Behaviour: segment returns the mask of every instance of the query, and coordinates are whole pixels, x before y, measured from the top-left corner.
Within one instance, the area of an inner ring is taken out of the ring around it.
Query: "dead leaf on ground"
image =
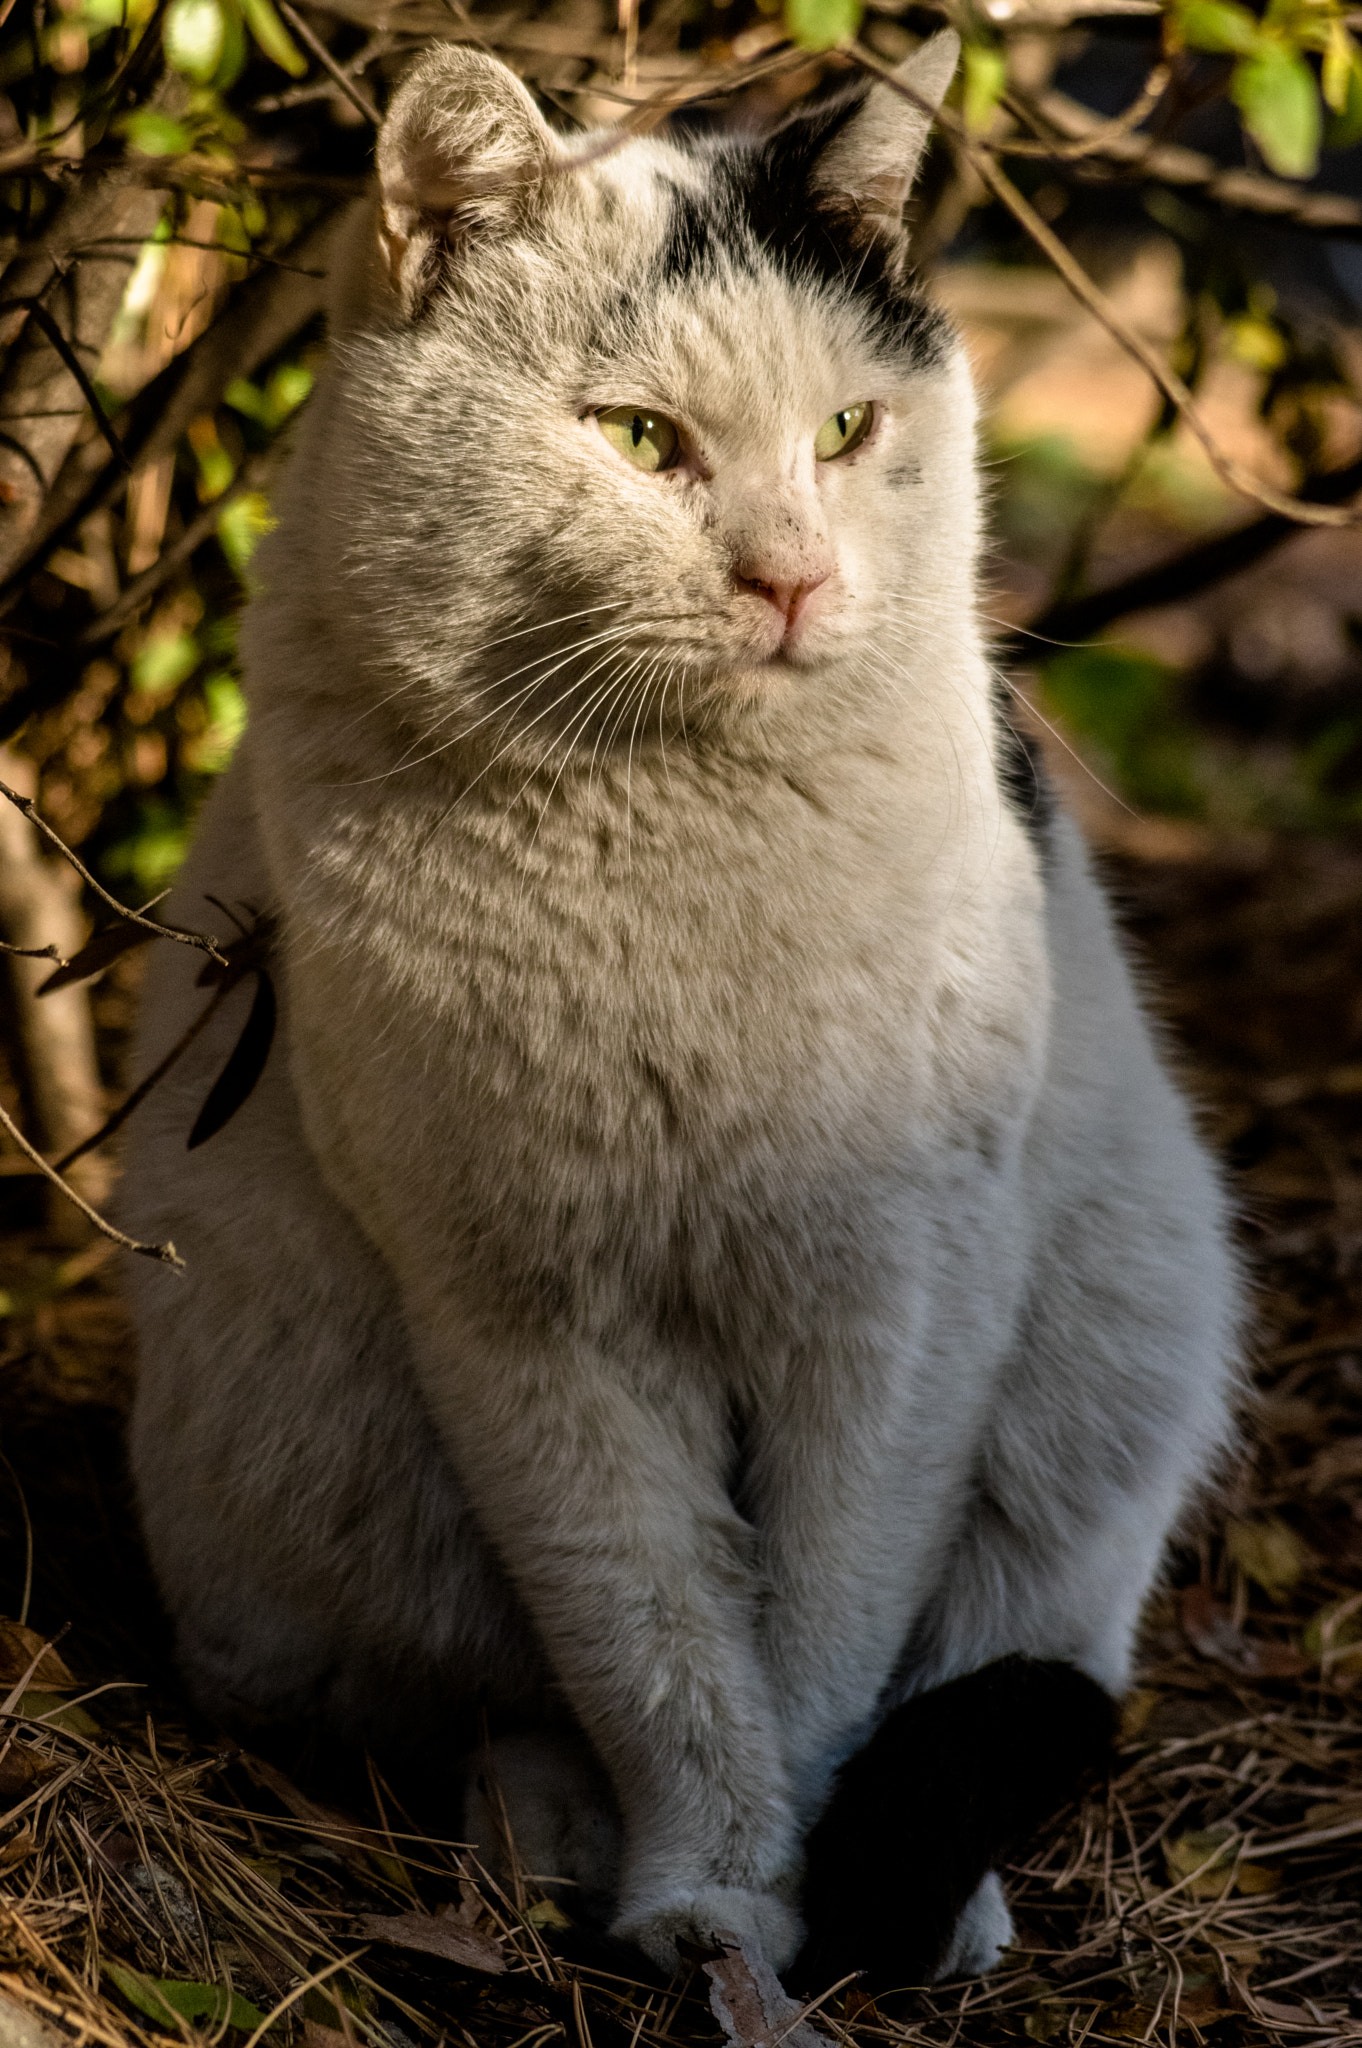
[[[1231,1561],[1276,1604],[1282,1604],[1301,1577],[1309,1558],[1305,1545],[1292,1529],[1277,1516],[1259,1520],[1231,1519],[1226,1523],[1224,1537],[1226,1551]]]
[[[560,1930],[570,1929],[573,1923],[570,1918],[552,1898],[544,1897],[529,1907],[524,1916],[527,1925],[537,1928],[547,1927]]]
[[[1217,1603],[1209,1586],[1198,1583],[1184,1589],[1179,1603],[1183,1633],[1197,1654],[1245,1678],[1292,1678],[1308,1669],[1308,1658],[1294,1645],[1247,1637],[1236,1625],[1228,1609]]]
[[[1186,1894],[1195,1899],[1219,1899],[1237,1891],[1243,1895],[1258,1895],[1277,1890],[1281,1882],[1280,1874],[1262,1865],[1244,1861],[1234,1862],[1241,1836],[1230,1824],[1219,1824],[1208,1829],[1188,1831],[1165,1841],[1163,1852],[1170,1883],[1183,1883]]]
[[[1162,1696],[1155,1690],[1144,1688],[1133,1691],[1127,1695],[1122,1704],[1119,1737],[1122,1742],[1133,1742],[1140,1738]]]
[[[0,2048],[62,2048],[67,2038],[35,2013],[6,1994],[0,1994]]]
[[[0,1752],[0,1799],[20,1799],[39,1778],[50,1774],[51,1766],[33,1756],[32,1750],[12,1739]]]
[[[357,1919],[357,1929],[363,1938],[433,1955],[469,1969],[495,1974],[503,1973],[508,1966],[501,1942],[469,1925],[449,1907],[440,1914],[407,1913],[393,1916],[364,1915]]]
[[[57,1651],[46,1638],[24,1625],[0,1616],[0,1683],[8,1690],[22,1680],[50,1692],[78,1691],[79,1684]]]
[[[749,1957],[732,1935],[719,1935],[724,1947],[701,1965],[710,1985],[709,2004],[730,2048],[815,2048],[829,2048],[828,2036],[808,2020],[798,2018],[800,2009],[783,1989],[770,1965],[759,1955]]]
[[[9,1870],[14,1868],[30,1855],[35,1845],[35,1839],[30,1825],[26,1824],[0,1848],[0,1870]]]

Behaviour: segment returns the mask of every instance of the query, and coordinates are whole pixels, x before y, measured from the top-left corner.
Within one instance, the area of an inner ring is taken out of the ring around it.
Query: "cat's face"
[[[670,698],[679,717],[785,698],[868,655],[890,630],[934,631],[933,614],[967,585],[974,548],[973,408],[961,355],[944,321],[903,281],[902,202],[926,133],[926,116],[884,87],[759,140],[634,140],[574,167],[510,74],[465,50],[428,57],[397,100],[380,148],[390,262],[403,314],[353,352],[373,471],[386,470],[383,532],[362,535],[357,554],[380,544],[399,569],[433,681],[430,648],[458,649],[464,696],[594,743],[603,727]],[[918,61],[917,91],[938,98],[953,64],[953,39],[938,39]]]

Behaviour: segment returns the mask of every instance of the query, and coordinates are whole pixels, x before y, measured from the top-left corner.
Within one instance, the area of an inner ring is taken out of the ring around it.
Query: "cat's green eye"
[[[596,414],[598,426],[611,445],[635,467],[649,473],[665,470],[674,464],[680,452],[680,437],[676,426],[668,419],[645,408],[625,407],[607,409]]]
[[[814,450],[817,461],[826,462],[848,453],[865,439],[873,419],[873,406],[868,402],[852,405],[834,414],[823,424],[815,438]]]

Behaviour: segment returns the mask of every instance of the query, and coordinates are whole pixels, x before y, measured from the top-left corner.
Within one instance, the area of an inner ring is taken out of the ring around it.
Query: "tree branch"
[[[122,919],[157,936],[169,938],[206,953],[222,967],[228,964],[216,941],[207,935],[167,925],[128,908],[110,894],[37,811],[34,801],[20,794],[0,780],[0,794],[28,818],[43,837],[73,868],[91,890]]]
[[[1301,529],[1297,520],[1281,513],[1270,513],[1230,533],[1219,535],[1171,559],[1102,589],[1049,604],[1028,624],[1014,628],[994,647],[998,658],[1006,663],[1032,657],[1043,642],[1073,643],[1089,639],[1115,620],[1133,613],[1181,601],[1250,566]],[[1361,460],[1316,478],[1303,489],[1302,497],[1320,503],[1349,498],[1362,488]]]
[[[122,1248],[157,1260],[182,1270],[184,1265],[172,1242],[158,1243],[139,1241],[124,1233],[106,1219],[81,1196],[26,1138],[0,1103],[0,1124],[28,1158],[41,1172],[93,1225],[100,1233]]]
[[[871,53],[851,42],[843,46],[856,62],[920,110],[931,115],[1054,266],[1074,297],[1091,312],[1126,352],[1141,365],[1202,446],[1216,474],[1237,494],[1301,524],[1336,528],[1353,526],[1362,521],[1362,511],[1322,506],[1282,493],[1258,480],[1220,446],[1183,379],[1163,363],[1155,349],[1124,320],[1115,306],[1002,170],[992,151],[970,138],[960,122],[943,111],[935,110]]]

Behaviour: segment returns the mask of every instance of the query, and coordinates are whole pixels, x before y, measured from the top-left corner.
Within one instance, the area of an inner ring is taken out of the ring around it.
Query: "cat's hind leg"
[[[322,1181],[305,1141],[289,1078],[286,1016],[257,1089],[222,1131],[188,1155],[185,1135],[241,1028],[251,991],[234,992],[169,1080],[148,1100],[133,1134],[120,1210],[139,1235],[173,1238],[186,1262],[182,1275],[140,1260],[129,1277],[141,1354],[130,1447],[143,1527],[186,1676],[201,1706],[230,1726],[317,1722],[326,1733],[388,1755],[421,1746],[448,1757],[477,1736],[473,1704],[541,1712],[545,1670],[533,1632],[476,1527],[415,1386],[397,1295],[381,1259]],[[152,1018],[171,1038],[205,998],[192,992],[197,956],[169,946],[153,977]]]
[[[484,1868],[506,1885],[518,1874],[546,1885],[571,1917],[606,1924],[619,1891],[623,1831],[608,1778],[584,1739],[572,1729],[542,1729],[499,1737],[487,1745],[471,1760],[465,1814],[465,1833]]]

